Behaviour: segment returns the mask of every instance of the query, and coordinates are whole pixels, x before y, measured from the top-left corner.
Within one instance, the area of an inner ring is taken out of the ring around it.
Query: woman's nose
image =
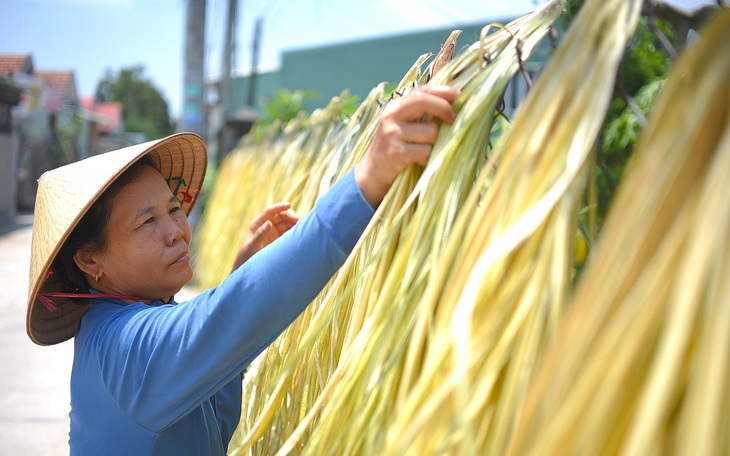
[[[173,245],[177,241],[183,238],[184,234],[184,230],[178,221],[171,217],[169,220],[169,225],[167,237],[168,245]]]

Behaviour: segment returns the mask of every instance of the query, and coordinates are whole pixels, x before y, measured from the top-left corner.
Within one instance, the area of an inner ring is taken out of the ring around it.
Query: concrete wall
[[[19,145],[17,133],[0,133],[0,215],[14,215],[16,211],[17,179],[17,170]]]

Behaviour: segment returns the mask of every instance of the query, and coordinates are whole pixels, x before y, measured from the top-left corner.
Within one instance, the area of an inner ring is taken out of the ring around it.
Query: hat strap
[[[138,301],[143,301],[147,299],[137,296],[100,293],[63,293],[50,292],[46,293],[39,293],[38,298],[50,312],[56,311],[58,307],[50,297],[64,297],[73,299],[86,298],[90,299],[95,298],[109,298],[124,299]]]
[[[50,297],[64,297],[73,299],[88,298],[88,299],[95,298],[109,298],[124,299],[138,301],[144,301],[146,298],[130,295],[125,295],[102,293],[78,293],[56,292],[39,292],[37,297],[50,313],[58,309],[58,306]],[[43,282],[44,284],[48,277],[54,273],[50,268],[44,278]]]

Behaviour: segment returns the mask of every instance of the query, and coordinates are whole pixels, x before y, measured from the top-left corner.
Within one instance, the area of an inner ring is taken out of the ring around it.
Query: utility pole
[[[235,36],[237,17],[237,6],[238,0],[228,0],[228,8],[226,22],[224,41],[224,47],[221,60],[222,66],[220,79],[218,85],[218,93],[219,97],[218,102],[217,111],[219,115],[216,117],[217,123],[214,127],[217,137],[217,146],[216,150],[218,163],[221,163],[226,155],[233,149],[239,136],[235,132],[229,116],[231,108],[231,73],[234,62],[235,48]]]
[[[179,129],[183,131],[188,131],[200,134],[204,139],[206,135],[206,117],[204,75],[205,55],[205,40],[206,0],[187,0],[185,38],[185,54],[183,90],[183,102],[182,117]]]
[[[257,69],[259,57],[259,48],[262,23],[262,17],[259,16],[256,21],[252,49],[252,54],[251,71],[249,83],[249,90],[247,104],[249,107],[254,108],[255,104],[255,93],[257,78]]]
[[[235,49],[235,33],[237,18],[237,6],[238,0],[228,0],[228,9],[224,42],[224,49],[222,59],[222,71],[219,89],[219,97],[221,112],[224,120],[230,108],[230,96],[231,74]]]

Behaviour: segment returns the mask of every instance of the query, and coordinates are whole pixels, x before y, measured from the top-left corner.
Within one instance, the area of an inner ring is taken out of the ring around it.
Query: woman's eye
[[[181,208],[178,206],[174,207],[170,210],[170,213],[174,213],[180,211]]]
[[[151,217],[146,220],[145,220],[144,224],[150,224],[154,222],[155,221],[154,217]]]

